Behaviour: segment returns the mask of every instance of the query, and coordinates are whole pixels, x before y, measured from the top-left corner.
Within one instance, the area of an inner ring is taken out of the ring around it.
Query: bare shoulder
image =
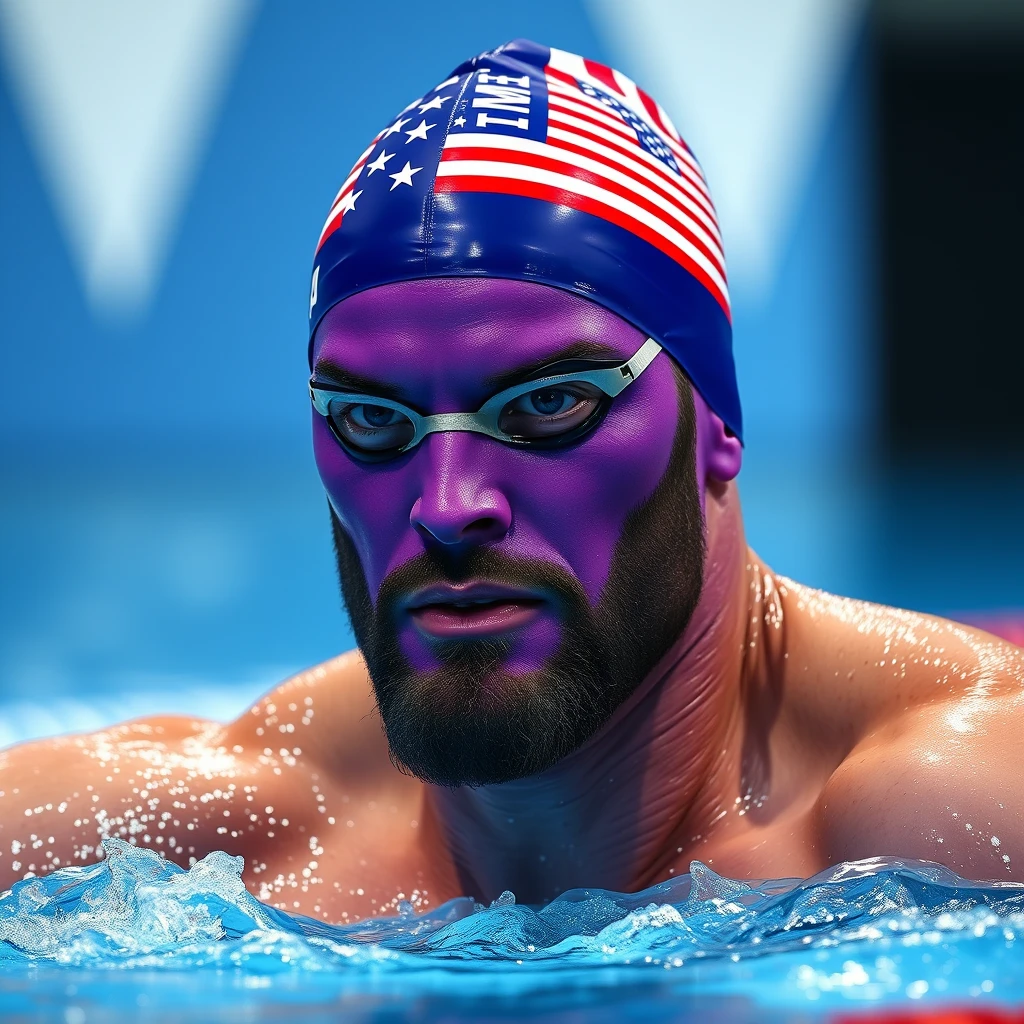
[[[1024,799],[1018,780],[1024,761],[1024,736],[1020,724],[1024,715],[1024,678],[1020,673],[1020,652],[1007,647],[1004,663],[990,662],[985,673],[975,672],[973,683],[948,698],[907,707],[903,713],[892,716],[858,743],[830,777],[817,806],[823,846],[832,862],[883,854],[937,860],[967,877],[1024,880]]]
[[[980,630],[937,617],[835,596],[772,576],[779,636],[774,640],[780,689],[784,692],[782,722],[792,749],[817,751],[826,768],[813,817],[822,849],[830,862],[882,855],[901,856],[939,861],[972,878],[1024,879],[1024,800],[1017,780],[1024,763],[1024,650]]]
[[[782,577],[772,577],[784,616],[784,682],[789,698],[805,720],[828,732],[834,728],[848,738],[848,750],[872,733],[932,705],[975,699],[980,695],[1011,698],[1024,688],[1024,650],[980,630],[939,617],[838,596],[809,588]]]
[[[410,788],[410,781],[391,766],[362,659],[354,651],[292,678],[258,701],[235,722],[224,724],[186,717],[156,717],[126,723],[94,733],[57,737],[16,746],[0,753],[0,889],[27,874],[40,874],[59,867],[96,860],[102,840],[114,836],[148,847],[184,865],[215,849],[242,854],[255,865],[287,860],[314,835],[324,835],[335,827],[334,806],[361,789]]]
[[[389,774],[393,772],[367,669],[359,650],[351,651],[297,674],[254,703],[250,709],[227,727],[226,737],[232,746],[238,744],[255,755],[298,758],[329,776],[351,781],[377,773]]]
[[[233,755],[220,744],[222,725],[188,717],[155,717],[122,724],[91,734],[61,736],[18,745],[0,752],[0,889],[26,874],[41,874],[58,867],[95,860],[103,839],[113,836],[146,843],[173,859],[188,860],[204,843],[209,822],[205,813],[212,793],[237,766]]]

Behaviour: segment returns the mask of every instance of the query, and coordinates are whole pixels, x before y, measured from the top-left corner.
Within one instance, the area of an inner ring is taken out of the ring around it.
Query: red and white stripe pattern
[[[625,228],[677,261],[706,287],[729,317],[730,311],[723,250],[714,209],[702,171],[662,108],[630,79],[610,67],[552,47],[545,73],[548,107],[546,141],[483,131],[449,131],[433,185],[436,192],[475,191],[527,196],[588,212]],[[642,147],[637,133],[620,113],[582,90],[579,83],[588,83],[634,112],[665,141],[680,171]]]
[[[332,201],[331,208],[317,242],[316,251],[318,252],[324,241],[340,226],[346,211],[351,208],[351,197],[354,191],[354,186],[361,172],[363,167],[383,133],[382,131],[375,137],[371,143],[360,156]]]

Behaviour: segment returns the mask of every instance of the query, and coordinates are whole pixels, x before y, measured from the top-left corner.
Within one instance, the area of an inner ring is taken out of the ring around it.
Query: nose
[[[473,546],[497,542],[506,536],[512,524],[512,512],[507,498],[501,489],[485,481],[484,470],[487,461],[481,449],[487,442],[463,432],[431,434],[423,443],[423,466],[421,491],[411,510],[410,523],[425,540],[449,546],[458,545]]]

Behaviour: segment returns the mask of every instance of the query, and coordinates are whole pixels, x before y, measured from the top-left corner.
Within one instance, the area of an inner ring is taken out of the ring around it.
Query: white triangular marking
[[[705,169],[719,215],[734,295],[763,296],[771,286],[798,190],[802,184],[864,5],[863,0],[636,0],[588,0],[594,19],[623,68],[666,108]]]
[[[27,125],[94,308],[110,315],[137,314],[144,309],[152,293],[226,75],[251,9],[251,0],[175,0],[161,3],[136,0],[0,0],[0,39],[20,97]]]

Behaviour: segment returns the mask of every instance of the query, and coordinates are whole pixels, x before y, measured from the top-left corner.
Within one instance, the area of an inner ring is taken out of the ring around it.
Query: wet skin
[[[970,877],[1024,880],[1024,800],[1015,781],[1023,756],[1024,652],[981,632],[941,620],[815,592],[772,573],[745,544],[736,481],[742,451],[696,394],[696,468],[705,518],[705,582],[697,610],[678,640],[600,732],[545,773],[495,786],[443,790],[402,774],[391,764],[362,658],[354,651],[289,680],[228,726],[182,718],[147,719],[98,733],[23,744],[0,754],[0,885],[69,864],[92,862],[100,837],[120,834],[184,864],[216,848],[244,855],[253,894],[284,908],[340,921],[393,910],[401,898],[421,909],[466,892],[486,901],[511,888],[522,901],[541,902],[574,885],[635,890],[686,869],[693,858],[733,877],[806,876],[837,861],[886,854],[937,860]],[[315,455],[332,506],[354,543],[372,595],[388,574],[432,545],[491,546],[513,556],[548,560],[571,574],[596,605],[627,513],[651,494],[666,469],[679,405],[672,365],[662,354],[621,397],[588,441],[558,459],[513,449],[478,434],[433,434],[412,457],[369,467],[345,455],[319,415],[313,417]],[[572,342],[597,342],[625,361],[645,339],[634,327],[585,300],[538,285],[477,279],[407,283],[372,290],[336,306],[318,332],[315,360],[401,387],[404,400],[427,412],[472,411],[491,393],[483,378],[557,356]],[[510,662],[523,671],[541,667],[559,641],[558,610],[516,594],[479,613],[433,593],[434,613],[410,613],[399,623],[402,651],[417,668],[434,666],[430,632],[454,628],[511,631]]]

